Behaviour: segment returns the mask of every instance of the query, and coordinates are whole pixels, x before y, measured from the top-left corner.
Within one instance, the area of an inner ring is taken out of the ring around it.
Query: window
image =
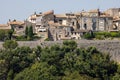
[[[59,38],[61,38],[61,35],[59,35]]]
[[[73,21],[72,23],[73,27],[75,24]]]
[[[84,27],[84,29],[87,29],[87,24],[85,22]]]
[[[23,27],[24,26],[19,26],[19,29],[22,29]]]

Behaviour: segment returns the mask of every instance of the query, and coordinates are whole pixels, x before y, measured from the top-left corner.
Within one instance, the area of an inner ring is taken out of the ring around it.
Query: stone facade
[[[11,26],[8,24],[0,24],[0,30],[11,30]]]
[[[43,13],[39,14],[35,14],[29,17],[28,20],[30,22],[35,24],[35,33],[38,34],[42,34],[38,32],[44,31],[42,32],[47,32],[46,30],[48,30],[48,39],[49,37],[52,40],[57,41],[55,40],[70,39],[81,39],[81,35],[82,35],[87,32],[92,31],[119,31],[120,29],[120,8],[111,8],[113,9],[109,9],[103,12],[99,11],[99,9],[92,10],[88,11],[84,11],[84,10],[80,12],[76,13],[72,13],[58,14],[54,14],[54,12],[53,10]]]
[[[111,8],[107,10],[106,9],[105,13],[108,14],[113,17],[119,16],[120,18],[120,8]]]
[[[12,22],[10,19],[8,23],[11,27],[11,29],[14,29],[14,35],[19,36],[24,35],[25,27],[24,26],[24,22],[22,21],[13,20]]]

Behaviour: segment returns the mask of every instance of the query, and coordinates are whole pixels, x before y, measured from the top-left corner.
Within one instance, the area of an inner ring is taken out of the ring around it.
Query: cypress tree
[[[28,26],[26,26],[25,32],[25,36],[28,36]]]
[[[30,40],[33,39],[33,27],[31,25],[28,30],[28,36]]]

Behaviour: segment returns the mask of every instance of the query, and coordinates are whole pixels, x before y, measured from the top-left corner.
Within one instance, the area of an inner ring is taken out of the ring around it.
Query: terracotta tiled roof
[[[96,13],[99,12],[99,9],[93,9],[95,10],[92,10],[88,11],[93,13],[96,12]]]
[[[55,17],[63,18],[67,18],[68,17],[64,14],[55,14]]]
[[[11,29],[11,26],[6,24],[0,24],[0,29],[6,30]]]
[[[113,20],[120,19],[120,17],[118,16],[116,16],[112,18],[115,19]]]
[[[36,19],[36,15],[32,15],[31,18],[32,19]]]
[[[52,10],[45,12],[42,14],[45,15],[54,14],[54,11]]]
[[[120,18],[117,18],[112,21],[120,21]]]
[[[36,17],[42,16],[42,14],[36,14]]]
[[[9,22],[9,24],[14,25],[23,25],[25,23],[21,21],[12,20],[14,21]]]
[[[111,17],[108,13],[102,12],[104,13],[100,13],[100,17]]]
[[[77,17],[75,16],[71,16],[68,18],[72,18],[72,19]]]
[[[113,18],[111,16],[107,15],[100,15],[100,17],[110,17]]]

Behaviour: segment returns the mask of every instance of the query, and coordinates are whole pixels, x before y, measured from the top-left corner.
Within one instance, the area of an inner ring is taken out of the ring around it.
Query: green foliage
[[[86,33],[82,36],[86,39],[93,39],[94,37],[94,33],[93,32],[89,33],[91,32],[87,33]]]
[[[13,79],[13,70],[10,70],[8,73],[7,80],[9,80]]]
[[[6,36],[5,35],[5,31],[1,30],[0,31],[0,40],[3,41],[4,41],[4,40]]]
[[[105,39],[104,35],[96,35],[96,37],[95,38],[99,40],[104,40]]]
[[[48,64],[44,63],[36,63],[31,67],[29,68],[24,70],[22,73],[17,75],[14,80],[58,80],[57,77],[53,76],[56,72],[56,68],[53,66],[49,66]]]
[[[7,65],[5,61],[6,60],[1,60],[0,58],[0,79],[4,80],[6,75],[7,69]]]
[[[20,41],[28,41],[30,39],[26,38],[28,37],[23,35],[21,36],[17,36],[16,35],[15,40]],[[33,36],[33,40],[37,40],[41,38],[37,36]]]
[[[16,36],[15,40],[16,39],[18,41],[27,41],[27,37],[25,36]]]
[[[4,77],[10,79],[8,80],[13,80],[13,78],[17,72],[18,74],[19,72],[33,64],[35,61],[39,61],[37,59],[38,57],[37,58],[36,54],[39,55],[36,53],[34,53],[33,50],[28,47],[20,47],[19,49],[19,47],[13,50],[11,50],[5,49],[7,50],[2,50],[0,54],[0,60],[2,60],[0,67],[2,69],[1,76],[7,75],[6,76],[8,77]],[[36,50],[40,50],[39,46]],[[4,60],[4,64],[3,62]],[[11,72],[12,70],[12,74]],[[8,72],[10,73],[7,73]]]
[[[49,40],[51,39],[47,38],[43,41],[51,41]]]
[[[71,40],[65,40],[67,41],[63,41],[63,48],[66,49],[67,48],[71,50],[72,51],[77,48],[77,43],[75,41]]]
[[[33,40],[41,38],[33,35],[36,35],[33,33],[33,29],[32,24],[31,26],[27,27],[29,26],[26,26],[25,31],[25,35],[20,36],[16,36],[15,39],[15,40],[20,41],[24,41]]]
[[[120,36],[120,32],[92,32],[90,33],[85,33],[83,36],[83,38],[87,39],[91,39],[95,38],[101,40],[103,40],[109,38],[119,38]]]
[[[95,33],[95,38],[97,39],[104,40],[102,39],[113,37],[111,38],[116,38],[120,37],[120,32],[95,32],[94,35]]]
[[[2,41],[7,40],[11,40],[13,32],[13,30],[0,30],[0,40]]]
[[[37,48],[21,47],[14,48],[10,50],[7,49],[7,48],[0,51],[0,71],[0,78],[6,77],[5,78],[5,79],[12,80],[108,80],[113,79],[113,80],[117,79],[119,80],[120,69],[118,65],[113,61],[110,60],[110,56],[106,54],[104,54],[100,52],[94,47],[90,47],[86,49],[77,47],[77,43],[74,41],[68,40],[70,41],[64,41],[62,46],[56,45],[55,45],[48,47],[42,48],[39,46],[35,47]]]
[[[115,76],[113,76],[111,80],[120,80],[120,74],[116,73]]]
[[[117,71],[114,76],[113,76],[111,80],[120,80],[120,65],[119,63],[117,70]]]
[[[7,34],[8,38],[8,40],[11,40],[12,36],[14,31],[12,30],[8,30]]]
[[[116,32],[111,32],[111,37],[120,37],[120,34]]]
[[[74,71],[73,73],[67,72],[66,71],[66,75],[61,79],[64,80],[94,80],[94,78],[92,78],[86,75],[80,75],[78,71]]]
[[[3,43],[3,47],[7,49],[15,49],[18,45],[18,43],[16,41],[12,40],[7,40]]]
[[[34,35],[33,32],[33,27],[31,25],[28,29],[28,40],[32,40]]]
[[[28,36],[28,26],[26,26],[25,31],[25,35]]]

